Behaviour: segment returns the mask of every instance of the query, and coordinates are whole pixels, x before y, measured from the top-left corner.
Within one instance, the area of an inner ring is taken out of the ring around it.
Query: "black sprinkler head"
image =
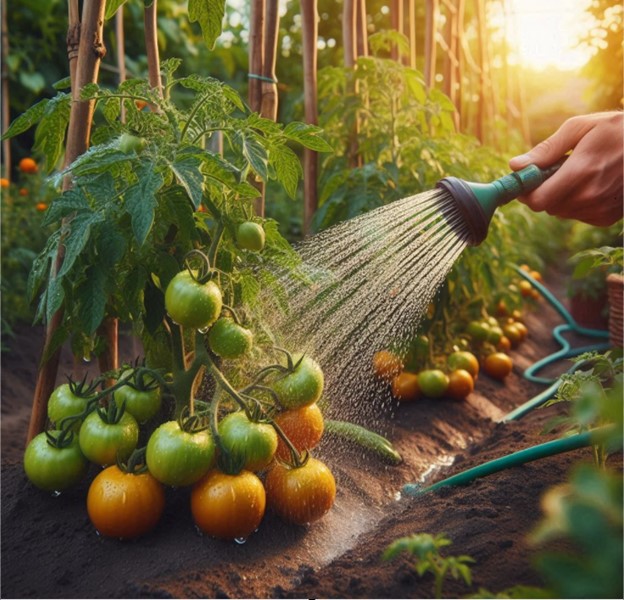
[[[453,177],[448,177],[439,181],[435,186],[446,191],[455,201],[469,234],[468,244],[472,246],[479,245],[485,240],[492,217],[496,209],[521,195],[529,192],[535,189],[558,170],[564,161],[560,161],[554,165],[545,169],[540,168],[533,164],[519,171],[511,173],[490,183],[484,183],[467,182],[461,179]]]

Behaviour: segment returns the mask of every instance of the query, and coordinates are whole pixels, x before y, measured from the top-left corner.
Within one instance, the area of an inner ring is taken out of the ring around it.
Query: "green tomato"
[[[139,427],[135,418],[129,413],[124,411],[118,423],[108,423],[103,420],[98,412],[94,411],[86,417],[79,431],[79,444],[84,455],[93,462],[103,466],[115,464],[118,459],[124,461],[129,457],[137,445],[139,433]]]
[[[213,353],[221,357],[230,359],[239,357],[247,353],[251,349],[253,342],[253,334],[250,330],[243,327],[234,322],[231,318],[226,317],[222,317],[212,326],[208,334],[208,342]]]
[[[88,462],[80,450],[77,436],[74,435],[71,441],[67,446],[58,448],[49,443],[45,432],[39,434],[33,438],[26,448],[23,461],[26,474],[29,480],[40,489],[47,491],[63,491],[77,484],[87,472]],[[58,435],[60,431],[50,431],[54,436]]]
[[[218,428],[223,446],[233,455],[234,460],[240,459],[243,469],[255,472],[260,471],[269,465],[272,460],[278,445],[278,438],[275,430],[269,423],[257,423],[250,421],[244,411],[237,411],[229,414],[222,419]]]
[[[476,378],[479,372],[479,363],[477,357],[471,352],[464,350],[460,350],[451,353],[446,360],[450,371],[460,370],[466,370],[471,374],[473,378]]]
[[[151,474],[162,483],[173,486],[186,486],[195,483],[205,475],[213,464],[215,456],[215,446],[210,433],[206,430],[194,433],[187,432],[181,429],[178,421],[169,421],[158,427],[151,435],[147,445],[146,454],[146,463]]]
[[[119,139],[119,149],[124,153],[139,152],[143,149],[145,145],[145,141],[143,138],[127,133],[123,133]]]
[[[120,408],[125,402],[125,410],[133,416],[138,422],[142,423],[150,419],[156,415],[161,408],[162,394],[160,386],[151,388],[154,383],[152,380],[146,382],[148,389],[142,390],[137,389],[129,385],[124,385],[117,390],[113,395],[116,404]],[[122,378],[130,373],[127,371],[123,373]]]
[[[418,384],[420,389],[424,395],[430,398],[440,398],[446,393],[449,383],[449,377],[442,371],[438,369],[430,369],[421,371],[418,375]]]
[[[466,332],[471,338],[477,342],[483,342],[487,340],[490,333],[490,327],[488,323],[484,321],[471,321],[466,328]]]
[[[265,243],[265,232],[263,228],[260,224],[249,221],[240,224],[237,230],[236,239],[239,246],[244,249],[256,252],[260,252],[263,248]]]
[[[93,396],[85,397],[79,396],[73,393],[69,384],[65,383],[57,387],[52,393],[48,401],[47,410],[48,417],[50,421],[60,428],[62,421],[68,417],[80,415],[86,407],[88,400]],[[80,428],[81,420],[76,420],[72,428],[76,431]]]
[[[282,406],[287,409],[293,409],[311,404],[319,400],[322,394],[324,386],[324,375],[318,363],[308,356],[304,356],[300,363],[293,372],[279,378],[272,384],[272,388],[276,393]],[[293,358],[295,364],[300,360],[301,355],[295,355]]]
[[[210,327],[218,318],[222,308],[222,297],[220,289],[212,280],[203,284],[195,280],[188,270],[183,270],[173,277],[167,287],[165,294],[165,307],[168,313],[175,322],[184,327],[199,329]]]

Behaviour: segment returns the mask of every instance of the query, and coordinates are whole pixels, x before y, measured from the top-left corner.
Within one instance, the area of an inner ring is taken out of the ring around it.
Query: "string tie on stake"
[[[250,73],[248,73],[248,78],[257,79],[266,82],[276,84],[278,83],[278,80],[274,78],[256,74]]]

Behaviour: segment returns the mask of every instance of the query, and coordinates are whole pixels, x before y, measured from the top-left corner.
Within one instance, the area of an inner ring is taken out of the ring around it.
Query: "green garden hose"
[[[441,488],[446,486],[465,485],[478,478],[485,476],[513,467],[546,457],[589,446],[597,443],[611,426],[606,426],[551,441],[521,450],[466,470],[426,487],[419,484],[407,484],[403,486],[402,493],[409,496],[418,496]]]

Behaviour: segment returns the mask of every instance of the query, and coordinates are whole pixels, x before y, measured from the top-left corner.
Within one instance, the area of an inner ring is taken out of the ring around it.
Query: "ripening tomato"
[[[296,368],[288,374],[280,376],[270,385],[278,397],[281,405],[286,409],[292,409],[311,404],[318,401],[322,394],[324,386],[324,376],[321,368],[315,360],[306,355],[295,354],[293,360]]]
[[[165,308],[172,319],[178,324],[184,327],[199,329],[207,328],[215,322],[221,313],[222,305],[222,297],[220,289],[214,281],[203,283],[198,282],[189,271],[185,269],[174,276],[168,285],[165,294]]]
[[[26,157],[21,159],[18,166],[20,171],[27,174],[35,174],[38,170],[38,166],[35,160],[29,157]]]
[[[79,431],[79,442],[81,450],[86,457],[91,461],[102,466],[115,464],[117,460],[126,460],[138,445],[139,427],[135,418],[129,413],[124,411],[118,421],[110,423],[104,420],[98,411],[92,411],[84,420]]]
[[[284,411],[276,415],[274,419],[276,423],[296,449],[297,451],[310,450],[316,447],[321,440],[324,430],[324,421],[323,416],[318,404],[314,403],[298,408]],[[283,460],[288,460],[290,456],[290,450],[280,437],[278,440],[278,444],[276,452],[277,457]]]
[[[265,232],[263,228],[260,224],[251,221],[247,221],[240,224],[237,229],[236,236],[236,240],[240,248],[255,252],[259,252],[263,249],[265,242]]]
[[[430,369],[421,371],[418,375],[418,382],[420,389],[424,395],[430,398],[440,398],[446,393],[449,382],[448,376],[442,371],[438,369]]]
[[[521,295],[524,297],[530,297],[532,294],[533,287],[531,283],[530,282],[526,280],[522,280],[519,284],[518,286],[520,290]]]
[[[500,340],[498,344],[496,345],[496,349],[502,352],[508,353],[511,349],[512,345],[510,340],[507,336],[503,335]]]
[[[144,148],[146,143],[144,139],[140,137],[124,132],[119,139],[119,147],[120,151],[127,154],[133,152],[140,152]]]
[[[473,353],[463,350],[451,352],[447,359],[447,364],[450,370],[462,369],[467,371],[472,375],[473,379],[477,378],[479,371],[479,363],[477,358]]]
[[[383,379],[390,380],[397,375],[403,370],[403,363],[399,356],[388,350],[382,350],[375,353],[373,357],[373,367],[376,377]]]
[[[167,485],[176,486],[184,486],[193,484],[206,474],[213,464],[215,456],[215,444],[208,430],[193,433],[184,431],[177,421],[169,421],[159,426],[151,435],[148,442],[146,452],[146,461],[149,471],[159,481]]]
[[[0,178],[0,188],[7,188],[10,186],[10,182],[9,179],[5,178]]]
[[[232,359],[240,357],[249,352],[253,344],[253,335],[252,331],[238,324],[232,319],[228,317],[221,317],[212,326],[208,334],[208,341],[210,348],[214,354],[223,358]]]
[[[229,451],[233,458],[241,461],[241,468],[254,472],[260,471],[270,464],[275,454],[278,444],[278,436],[271,424],[251,421],[243,411],[236,411],[225,416],[219,424],[218,428],[222,444],[225,450]]]
[[[508,323],[503,326],[504,335],[508,338],[510,342],[512,347],[516,347],[523,339],[521,330],[517,327],[517,323],[513,322],[514,323]]]
[[[267,475],[265,484],[267,497],[267,503],[280,517],[289,522],[302,525],[316,521],[326,514],[332,507],[335,499],[336,489],[335,480],[330,470],[324,463],[310,456],[302,466],[296,467],[277,462]]]
[[[529,332],[529,331],[525,324],[517,320],[514,324],[515,328],[519,331],[521,337],[521,341],[523,341],[527,336]]]
[[[471,374],[467,371],[463,369],[455,369],[449,375],[449,382],[446,394],[447,397],[457,400],[464,400],[468,395],[474,391],[474,380]]]
[[[62,491],[72,487],[82,479],[87,470],[88,462],[80,449],[77,436],[72,434],[66,445],[58,447],[52,444],[44,431],[33,438],[27,446],[23,459],[24,469],[29,480],[37,487],[46,491]],[[58,430],[48,432],[50,436],[57,439],[60,434]]]
[[[266,493],[261,481],[254,473],[244,470],[234,476],[214,469],[193,486],[191,494],[191,511],[195,522],[202,531],[217,538],[233,540],[246,538],[258,528],[265,513],[266,501]]]
[[[112,465],[100,472],[94,479],[89,488],[87,498],[87,512],[92,523],[98,532],[104,536],[125,539],[131,539],[144,535],[153,529],[159,521],[165,508],[165,496],[163,487],[149,472],[135,473],[124,472],[116,465]]]
[[[418,381],[418,375],[407,371],[403,371],[394,378],[391,383],[391,390],[393,397],[402,402],[409,402],[418,399],[420,395],[420,389]]]
[[[485,357],[482,367],[484,372],[494,379],[502,380],[511,373],[513,365],[513,361],[507,354],[500,352],[495,352]]]
[[[44,212],[46,211],[48,207],[47,203],[43,202],[38,202],[35,207],[38,212]]]
[[[479,342],[485,342],[488,338],[490,334],[490,325],[485,321],[471,321],[466,328],[466,332],[474,341]]]
[[[47,410],[47,415],[51,422],[55,424],[57,428],[61,429],[61,424],[66,417],[76,417],[84,412],[86,408],[88,400],[94,396],[80,396],[72,390],[70,384],[66,383],[58,386],[52,393],[48,401]],[[77,431],[80,427],[82,420],[76,420],[72,428]]]

